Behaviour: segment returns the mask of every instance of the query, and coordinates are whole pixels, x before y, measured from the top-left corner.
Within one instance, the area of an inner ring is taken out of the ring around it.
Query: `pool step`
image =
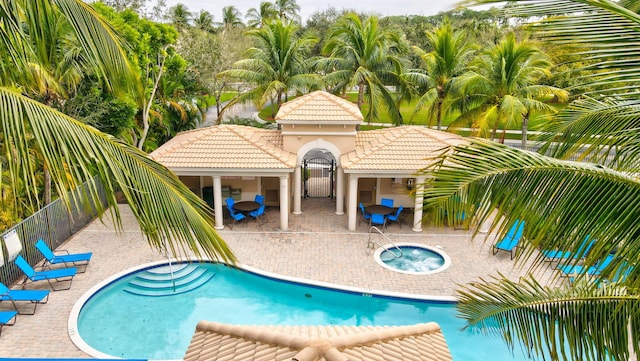
[[[124,290],[129,293],[144,296],[166,296],[179,294],[191,291],[203,285],[216,275],[214,272],[208,269],[199,267],[193,264],[178,264],[171,267],[167,266],[156,268],[142,272],[128,283]]]
[[[193,264],[179,264],[170,266],[164,266],[148,270],[139,274],[136,278],[145,281],[153,282],[160,281],[172,280],[177,280],[182,278],[191,276],[193,272],[199,270],[201,271],[205,269]]]

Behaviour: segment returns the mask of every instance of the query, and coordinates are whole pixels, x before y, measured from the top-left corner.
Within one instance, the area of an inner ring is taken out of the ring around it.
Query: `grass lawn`
[[[224,102],[223,103],[232,99],[239,94],[236,92],[223,92],[221,96],[221,102]],[[204,98],[208,107],[215,106],[216,102],[215,96],[211,95],[205,95]]]

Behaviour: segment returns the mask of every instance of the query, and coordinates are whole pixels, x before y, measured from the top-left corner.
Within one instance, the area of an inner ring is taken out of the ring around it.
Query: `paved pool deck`
[[[454,296],[457,285],[475,281],[502,273],[509,278],[516,279],[528,272],[526,264],[516,264],[506,251],[493,255],[491,251],[492,235],[485,240],[485,234],[472,240],[469,231],[449,228],[426,228],[419,234],[411,230],[411,221],[405,218],[401,229],[397,224],[389,225],[386,234],[394,243],[411,242],[440,248],[451,257],[451,266],[444,271],[430,275],[409,275],[387,270],[376,263],[372,257],[373,251],[367,247],[369,236],[367,223],[363,222],[355,232],[347,231],[347,215],[335,215],[332,201],[323,199],[307,199],[302,202],[302,214],[289,216],[290,230],[284,233],[278,230],[279,217],[276,209],[267,209],[268,221],[263,223],[252,221],[219,231],[222,238],[227,242],[242,264],[273,273],[306,279],[355,287],[374,292],[378,290],[423,295]],[[85,292],[101,281],[117,273],[142,264],[165,259],[164,255],[156,252],[147,245],[128,206],[121,206],[123,231],[117,232],[108,219],[93,221],[60,247],[73,252],[93,252],[93,258],[86,272],[76,276],[70,290],[51,292],[48,304],[39,305],[35,316],[19,315],[15,326],[3,328],[0,338],[0,357],[31,358],[86,358],[91,357],[76,347],[68,335],[68,321],[72,307]],[[536,278],[549,283],[553,276],[551,268],[543,267],[536,271]],[[47,289],[47,282],[40,282],[29,287]],[[385,243],[381,237],[373,235],[373,239],[379,243]],[[5,301],[0,308],[11,307]]]

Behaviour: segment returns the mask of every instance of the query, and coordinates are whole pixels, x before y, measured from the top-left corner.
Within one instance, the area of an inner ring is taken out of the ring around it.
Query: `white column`
[[[336,210],[335,215],[344,215],[344,171],[342,167],[337,167],[336,188]]]
[[[201,199],[204,199],[203,194],[203,186],[204,182],[203,181],[204,177],[202,176],[201,176],[199,178],[199,190],[198,194]]]
[[[294,170],[294,197],[293,214],[298,215],[302,213],[301,210],[301,166],[296,166]]]
[[[223,220],[224,216],[222,204],[223,200],[222,201],[221,186],[221,176],[213,176],[213,193],[214,201],[215,223],[214,228],[219,230],[224,228]]]
[[[349,194],[347,214],[348,214],[348,230],[352,231],[356,231],[357,215],[357,201],[358,181],[358,177],[353,175],[349,175]]]
[[[415,232],[422,232],[423,203],[424,198],[423,196],[425,177],[423,176],[421,177],[417,177],[415,183],[416,193],[414,209],[414,222],[412,230]]]
[[[280,215],[281,231],[288,231],[288,224],[289,202],[289,185],[288,187],[289,175],[285,176],[280,176],[279,187],[280,185],[279,195],[280,193]]]

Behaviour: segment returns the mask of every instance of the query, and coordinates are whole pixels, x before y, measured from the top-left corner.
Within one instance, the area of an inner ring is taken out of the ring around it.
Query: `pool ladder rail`
[[[370,226],[368,233],[368,240],[367,247],[374,250],[375,246],[382,248],[387,251],[395,257],[393,258],[399,258],[403,256],[403,251],[386,235],[378,228],[375,226]],[[396,254],[388,248],[371,239],[373,230],[381,236],[390,244],[396,249],[399,251],[399,254]]]

